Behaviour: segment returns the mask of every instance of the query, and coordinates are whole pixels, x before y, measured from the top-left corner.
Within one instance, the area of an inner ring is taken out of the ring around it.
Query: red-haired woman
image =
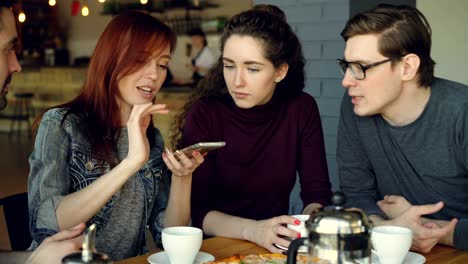
[[[154,240],[159,244],[161,229],[168,226],[189,224],[192,171],[204,161],[201,154],[195,151],[191,160],[181,153],[174,154],[169,151],[163,152],[164,144],[161,134],[152,124],[151,114],[168,114],[165,104],[154,104],[155,96],[164,81],[176,39],[171,29],[152,16],[139,12],[129,12],[115,17],[106,28],[99,40],[90,61],[87,78],[79,95],[72,101],[48,110],[41,118],[34,149],[30,157],[29,194],[30,229],[34,240],[31,248],[35,247],[47,237],[59,231],[76,225],[81,222],[96,223],[98,227],[96,243],[97,251],[107,253],[114,261],[146,252],[146,228],[152,232]]]

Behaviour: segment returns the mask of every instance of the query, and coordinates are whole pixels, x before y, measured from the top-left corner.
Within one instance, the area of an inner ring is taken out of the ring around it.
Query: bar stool
[[[20,134],[22,122],[26,122],[27,127],[29,135],[32,136],[31,129],[32,124],[30,119],[34,117],[34,110],[32,104],[32,99],[35,95],[32,93],[25,92],[23,93],[15,93],[14,96],[16,100],[16,103],[14,108],[14,112],[11,120],[10,127],[10,135],[14,131],[16,126],[16,132]]]

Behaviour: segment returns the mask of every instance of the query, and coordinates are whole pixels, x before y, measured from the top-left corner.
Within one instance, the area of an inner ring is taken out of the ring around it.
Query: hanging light
[[[89,14],[89,9],[87,5],[85,4],[84,3],[82,10],[81,9],[82,16],[88,16]]]
[[[140,0],[140,3],[144,5],[148,3],[148,0]]]
[[[24,12],[22,11],[21,11],[18,16],[18,20],[20,23],[24,23],[26,19],[26,16]]]
[[[56,4],[56,0],[49,0],[48,3],[50,6],[55,6]]]
[[[106,1],[104,0],[97,0],[101,3],[104,3]]]

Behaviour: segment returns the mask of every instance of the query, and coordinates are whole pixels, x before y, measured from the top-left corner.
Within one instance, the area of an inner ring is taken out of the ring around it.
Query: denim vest
[[[30,224],[30,230],[34,241],[29,249],[33,249],[47,237],[59,231],[57,219],[55,210],[63,197],[86,187],[101,176],[111,170],[110,165],[101,157],[91,152],[90,142],[82,131],[83,121],[76,115],[72,114],[68,115],[62,125],[63,119],[67,109],[62,108],[48,110],[44,115],[37,134],[34,149],[29,159],[30,167],[30,173],[28,181],[28,189]],[[163,219],[168,200],[171,181],[167,168],[162,159],[162,153],[164,144],[160,132],[156,129],[155,146],[150,149],[149,159],[134,177],[138,177],[142,181],[145,191],[145,199],[144,206],[145,218],[141,219],[140,238],[141,244],[137,253],[142,254],[147,253],[145,230],[149,228],[157,245],[161,246],[161,231],[163,227]],[[107,224],[115,203],[119,196],[118,191],[93,218],[88,221],[87,226],[93,223],[97,224],[97,237]]]

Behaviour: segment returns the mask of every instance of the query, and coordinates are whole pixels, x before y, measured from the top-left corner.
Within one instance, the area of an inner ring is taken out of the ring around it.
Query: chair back
[[[13,195],[0,199],[0,206],[3,206],[3,211],[5,218],[7,228],[10,242],[12,250],[17,251],[22,251],[27,249],[30,245],[32,241],[32,238],[29,231],[29,220],[28,203],[28,199],[27,192],[26,192]]]

